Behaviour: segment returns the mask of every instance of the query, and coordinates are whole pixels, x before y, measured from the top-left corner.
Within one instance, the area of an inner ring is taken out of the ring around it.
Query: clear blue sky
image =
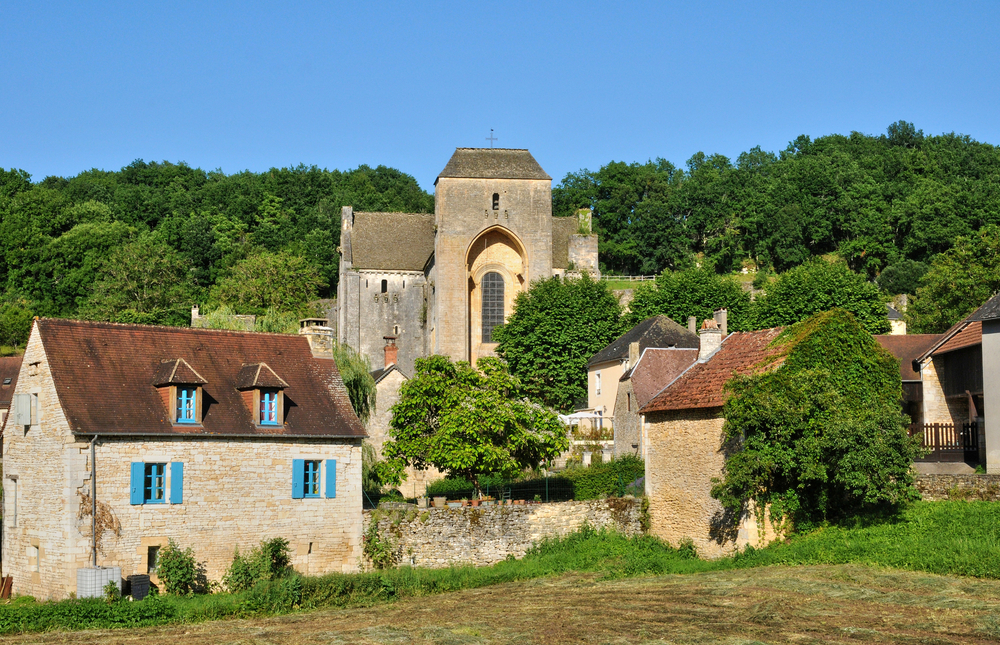
[[[179,161],[228,173],[304,163],[332,169],[384,164],[412,174],[428,191],[455,147],[484,146],[493,127],[500,147],[527,147],[557,183],[567,172],[599,167],[612,160],[641,161],[661,156],[681,166],[697,150],[734,156],[756,145],[776,152],[800,134],[882,133],[891,122],[904,118],[930,134],[955,131],[989,143],[1000,143],[1000,2],[841,2],[794,2],[639,3],[523,2],[208,3],[204,2],[6,3],[0,21],[0,167],[22,167],[39,180],[48,175],[71,176],[92,167],[115,170],[137,159]]]

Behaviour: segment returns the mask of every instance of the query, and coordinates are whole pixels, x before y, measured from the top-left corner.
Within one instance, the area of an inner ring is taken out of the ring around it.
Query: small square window
[[[305,460],[304,497],[320,497],[320,460]]]
[[[278,397],[279,393],[277,389],[261,389],[260,396],[259,425],[278,425]]]
[[[165,463],[146,463],[144,466],[144,490],[143,503],[165,503]]]
[[[179,423],[197,423],[196,413],[197,403],[197,387],[177,387],[177,400],[176,421]]]

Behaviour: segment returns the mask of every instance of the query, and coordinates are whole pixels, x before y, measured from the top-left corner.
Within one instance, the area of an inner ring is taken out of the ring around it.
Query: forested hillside
[[[227,175],[178,164],[135,162],[117,172],[91,170],[70,178],[49,177],[35,184],[23,170],[0,171],[0,336],[6,320],[23,319],[25,314],[179,324],[187,322],[191,303],[229,304],[247,313],[260,313],[272,306],[286,310],[300,309],[307,300],[335,294],[341,206],[351,205],[360,210],[433,212],[433,197],[421,189],[412,177],[390,168],[362,166],[344,173],[303,166]],[[14,340],[0,337],[0,346]]]
[[[593,172],[585,170],[567,175],[554,190],[554,214],[567,216],[580,207],[593,207],[600,244],[601,263],[606,270],[628,274],[647,274],[690,266],[698,253],[721,273],[742,269],[743,263],[780,272],[807,261],[811,256],[838,253],[855,270],[874,278],[885,268],[907,259],[924,263],[951,246],[957,237],[970,235],[987,223],[1000,223],[1000,149],[960,135],[925,136],[910,123],[896,122],[881,137],[856,133],[818,137],[799,136],[777,155],[755,148],[739,155],[734,162],[721,155],[694,154],[684,170],[661,158],[644,164],[612,162]]]

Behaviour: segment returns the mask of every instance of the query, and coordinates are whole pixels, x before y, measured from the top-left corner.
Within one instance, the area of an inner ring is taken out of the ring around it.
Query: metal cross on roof
[[[493,136],[494,129],[493,131],[492,127],[490,131],[491,132],[490,137],[485,138],[489,141],[490,141],[491,146],[491,150],[493,147],[493,142],[498,140],[497,138]]]

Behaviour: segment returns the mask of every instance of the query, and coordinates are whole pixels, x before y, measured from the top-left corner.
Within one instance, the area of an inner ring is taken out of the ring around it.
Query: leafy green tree
[[[934,258],[928,271],[923,277],[905,314],[914,333],[941,333],[973,311],[1000,290],[1000,227],[988,224],[971,236],[958,238],[952,248]]]
[[[93,292],[80,314],[89,319],[148,324],[187,324],[189,320],[189,309],[196,293],[190,279],[190,263],[177,252],[151,235],[147,235],[115,249],[101,265],[97,272],[98,279],[93,283]]]
[[[4,346],[18,348],[26,345],[31,328],[33,317],[31,310],[27,308],[27,302],[23,300],[0,303],[0,346]]]
[[[626,318],[627,326],[631,327],[652,316],[665,315],[685,326],[689,316],[695,316],[698,323],[713,316],[714,311],[725,307],[728,311],[728,325],[734,332],[751,328],[750,315],[750,295],[733,276],[722,276],[707,268],[693,268],[676,272],[665,271],[658,276],[654,284],[643,283],[635,291],[633,299],[629,304],[630,311]]]
[[[304,313],[311,311],[309,303],[317,298],[319,288],[326,286],[316,267],[303,257],[283,252],[273,253],[261,252],[238,262],[229,272],[227,276],[218,282],[212,291],[212,296],[215,301],[245,313],[262,313],[270,307],[283,311],[293,311]]]
[[[898,403],[902,394],[897,362],[849,312],[837,309],[814,315],[786,330],[772,342],[776,355],[785,357],[777,369],[732,379],[726,386],[731,395],[723,408],[728,453],[722,478],[713,480],[712,494],[736,517],[751,504],[757,509],[768,508],[773,522],[789,520],[794,528],[805,529],[825,521],[838,520],[868,510],[895,505],[917,498],[910,467],[920,448],[906,433],[907,420]]]
[[[531,399],[557,409],[570,409],[575,402],[586,397],[586,364],[593,355],[621,334],[621,307],[604,282],[596,281],[585,274],[582,278],[563,280],[557,277],[534,282],[529,289],[517,295],[512,312],[505,324],[493,330],[493,339],[498,342],[496,353],[506,361],[512,374],[518,378]]]
[[[850,270],[844,262],[830,262],[820,258],[816,258],[786,272],[765,286],[765,293],[753,303],[752,313],[755,328],[765,328],[792,325],[816,313],[837,308],[851,312],[870,334],[884,334],[890,331],[885,299],[876,286]]]
[[[554,412],[528,400],[519,380],[508,372],[505,365],[495,357],[478,360],[478,370],[465,362],[453,362],[443,355],[417,359],[415,377],[402,384],[399,402],[393,406],[389,440],[382,446],[387,468],[379,479],[397,484],[406,465],[423,470],[429,465],[472,482],[477,494],[481,492],[480,475],[498,475],[509,478],[559,455],[568,448],[568,433]]]
[[[886,267],[879,276],[876,281],[880,289],[887,294],[891,295],[906,294],[915,294],[921,279],[928,271],[929,267],[926,263],[906,259]]]

